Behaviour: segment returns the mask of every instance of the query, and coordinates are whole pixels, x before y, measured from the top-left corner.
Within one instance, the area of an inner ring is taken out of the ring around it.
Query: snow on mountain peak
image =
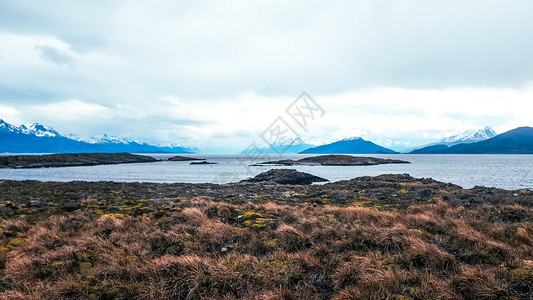
[[[489,126],[484,127],[486,128],[475,130],[468,130],[460,134],[448,137],[441,140],[441,142],[447,143],[462,142],[482,141],[493,137],[498,134]]]
[[[21,133],[23,134],[34,135],[38,137],[54,137],[59,135],[53,128],[36,123],[29,126],[23,125],[18,127],[10,124],[0,119],[0,131],[4,132],[17,133],[15,134]]]
[[[340,141],[353,141],[363,139],[360,137],[348,137],[350,138],[345,138]]]
[[[38,123],[34,123],[28,127],[27,128],[24,124],[19,127],[23,133],[30,134],[34,134],[35,136],[42,137],[54,137],[60,135],[51,127],[42,125]]]
[[[93,136],[79,136],[72,134],[70,134],[66,136],[66,137],[73,140],[84,142],[92,144],[102,144],[106,143],[119,144],[130,144],[135,142],[135,141],[127,138],[121,137],[109,136],[106,134],[99,135]]]
[[[0,131],[5,132],[19,132],[19,128],[8,123],[1,119],[0,120]]]

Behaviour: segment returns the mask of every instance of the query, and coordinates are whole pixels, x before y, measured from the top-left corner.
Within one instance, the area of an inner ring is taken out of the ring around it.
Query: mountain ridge
[[[64,136],[60,134],[51,127],[35,123],[29,126],[23,125],[18,127],[8,123],[0,119],[0,152],[15,153],[69,153],[92,152],[111,152],[156,153],[160,152],[171,153],[195,153],[199,151],[196,147],[180,146],[176,146],[179,144],[169,144],[169,146],[152,145],[141,141],[136,141],[121,137],[112,137],[105,134],[99,137],[83,138],[71,134]]]
[[[461,133],[441,139],[441,141],[420,146],[413,150],[406,153],[413,154],[430,154],[450,147],[456,145],[466,143],[474,143],[488,139],[497,136],[497,133],[489,126],[479,129],[467,130]]]
[[[508,131],[487,140],[469,144],[459,144],[437,152],[440,154],[533,154],[533,127],[523,126]]]

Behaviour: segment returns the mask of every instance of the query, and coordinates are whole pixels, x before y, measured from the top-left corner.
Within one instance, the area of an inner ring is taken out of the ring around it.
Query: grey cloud
[[[72,67],[75,60],[74,57],[65,51],[60,50],[54,47],[47,45],[39,45],[34,47],[39,52],[41,57],[45,60],[49,62],[53,63],[59,66],[65,66]]]

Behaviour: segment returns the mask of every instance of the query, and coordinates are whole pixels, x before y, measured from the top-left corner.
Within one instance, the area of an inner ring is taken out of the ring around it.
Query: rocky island
[[[24,155],[0,156],[0,168],[32,168],[55,167],[88,166],[110,164],[135,163],[148,162],[153,162],[158,161],[154,158],[149,156],[131,154],[129,153],[73,153],[69,154],[60,154],[38,155]]]
[[[264,162],[256,164],[256,166],[267,165],[281,165],[285,166],[304,165],[311,165],[334,166],[365,166],[369,165],[390,164],[398,164],[409,163],[411,162],[400,160],[392,159],[388,159],[369,157],[359,157],[348,155],[338,155],[332,154],[330,155],[326,155],[310,157],[305,158],[297,160],[284,160],[272,161]]]
[[[189,164],[191,165],[207,165],[218,164],[214,162],[202,161],[198,162],[194,161]]]
[[[170,161],[197,161],[206,160],[204,159],[196,158],[183,156],[174,156],[167,159]]]

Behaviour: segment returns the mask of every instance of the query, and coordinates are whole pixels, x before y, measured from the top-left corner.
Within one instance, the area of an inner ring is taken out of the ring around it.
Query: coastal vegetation
[[[272,183],[196,184],[167,184],[145,183],[0,181],[0,299],[364,299],[532,299],[533,290],[533,191],[511,191],[480,187],[465,189],[433,180],[412,178],[408,175],[381,175],[318,185],[285,185]]]

